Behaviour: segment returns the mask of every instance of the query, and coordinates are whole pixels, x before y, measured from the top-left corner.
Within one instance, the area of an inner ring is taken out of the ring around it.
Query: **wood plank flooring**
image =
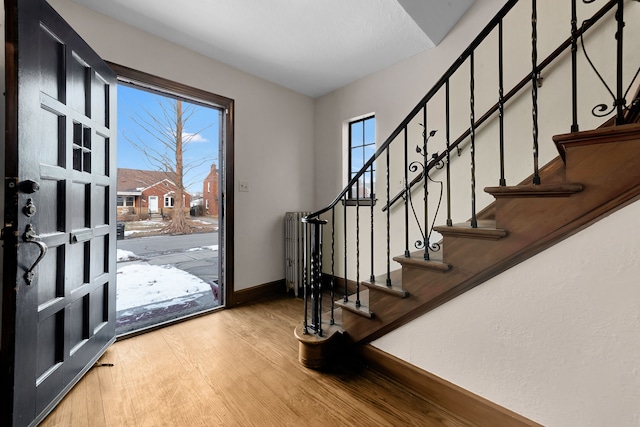
[[[297,360],[297,343],[292,332],[301,319],[302,300],[290,297],[280,297],[245,306],[224,310],[115,343],[98,363],[114,363],[112,367],[102,366],[91,369],[40,426],[48,426],[298,426],[466,426],[470,425],[411,393],[387,378],[355,364],[338,365],[321,372],[305,369]]]

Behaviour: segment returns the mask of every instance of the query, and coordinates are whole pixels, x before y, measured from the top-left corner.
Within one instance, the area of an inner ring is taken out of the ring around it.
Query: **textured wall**
[[[640,225],[637,220],[640,213],[640,202],[636,202],[573,236],[373,343],[377,347],[544,425],[569,427],[640,426],[640,320]]]

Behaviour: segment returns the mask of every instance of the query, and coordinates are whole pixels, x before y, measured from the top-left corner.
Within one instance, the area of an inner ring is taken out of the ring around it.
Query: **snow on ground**
[[[138,256],[134,253],[130,251],[119,249],[117,249],[117,262],[126,261],[137,260]]]
[[[218,245],[212,245],[210,246],[196,247],[185,250],[188,252],[199,251],[206,250],[217,251],[218,249]]]
[[[148,220],[143,220],[139,221],[135,221],[127,222],[125,229],[124,235],[128,236],[139,233],[144,233],[154,231],[158,231],[164,227],[164,223],[156,221]]]
[[[211,291],[211,286],[199,278],[184,271],[169,265],[155,266],[144,264],[135,264],[121,267],[117,270],[117,302],[116,307],[118,311],[153,303],[157,303],[179,297],[183,297],[200,292]]]
[[[129,230],[124,232],[125,237],[128,236],[139,233],[143,232],[147,232],[150,230]]]

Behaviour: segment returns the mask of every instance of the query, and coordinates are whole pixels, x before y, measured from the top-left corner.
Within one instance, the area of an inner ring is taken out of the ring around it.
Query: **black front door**
[[[2,353],[0,425],[15,426],[33,425],[41,421],[103,353],[115,338],[116,264],[115,208],[116,194],[116,82],[114,73],[44,0],[6,0],[6,78],[5,221],[3,225]]]

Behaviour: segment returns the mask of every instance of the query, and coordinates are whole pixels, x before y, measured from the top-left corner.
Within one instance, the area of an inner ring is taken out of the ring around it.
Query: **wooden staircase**
[[[495,202],[478,214],[478,228],[473,228],[467,223],[435,227],[443,235],[442,250],[425,262],[422,251],[408,257],[400,256],[393,259],[403,266],[391,274],[392,286],[386,286],[386,278],[381,277],[370,283],[361,283],[369,289],[360,293],[360,304],[358,308],[354,299],[346,303],[339,301],[335,304],[342,308],[342,331],[350,343],[365,343],[375,339],[467,291],[498,274],[555,244],[640,197],[640,124],[636,123],[614,127],[605,127],[594,130],[556,136],[554,140],[560,155],[540,170],[542,185],[530,185],[525,182],[516,186],[484,188],[495,197]]]
[[[341,343],[367,343],[403,325],[557,243],[613,212],[640,198],[640,85],[637,72],[626,93],[614,95],[614,109],[606,114],[618,113],[598,129],[559,135],[553,138],[560,155],[539,170],[540,185],[533,185],[533,176],[514,186],[488,187],[484,189],[496,200],[476,215],[477,224],[466,223],[434,227],[443,237],[438,252],[431,252],[427,261],[422,251],[393,258],[402,268],[368,282],[360,282],[366,289],[344,301],[338,299],[335,320],[329,323],[330,316],[318,315],[322,310],[321,286],[323,273],[321,244],[311,250],[305,300],[312,303],[311,329],[307,328],[307,303],[304,323],[294,332],[300,343],[300,361],[305,366],[315,368],[323,366]],[[401,198],[405,198],[405,218],[413,185],[425,179],[430,170],[449,161],[449,154],[468,138],[474,141],[475,131],[515,94],[531,83],[534,123],[537,131],[537,88],[541,81],[531,80],[573,44],[571,36],[545,59],[534,63],[531,75],[526,77],[477,120],[472,112],[471,127],[450,144],[448,132],[446,149],[427,160],[427,127],[422,130],[423,147],[417,149],[425,158],[421,173],[410,182],[405,174],[404,189],[391,200],[389,194],[389,148],[392,142],[404,135],[405,170],[408,166],[407,154],[409,125],[422,111],[424,124],[427,120],[427,106],[444,87],[447,94],[445,106],[447,127],[449,122],[448,81],[518,1],[510,0],[434,86],[382,144],[330,205],[306,217],[303,221],[318,228],[311,235],[322,236],[319,224],[329,222],[319,216],[330,213],[335,228],[335,208],[340,200],[347,201],[347,191],[355,185],[377,158],[387,155],[387,196],[385,210]],[[623,2],[610,1],[572,36],[580,36],[617,4],[621,18]],[[618,37],[618,87],[622,81],[622,37]],[[574,119],[571,129],[577,129],[577,102],[574,98],[572,107]],[[629,104],[624,98],[633,86],[635,94]],[[331,269],[333,275],[334,244],[332,228]],[[359,261],[359,235],[356,230],[356,257]],[[373,208],[371,214],[371,242],[374,240]],[[470,171],[475,189],[475,159]],[[538,132],[534,132],[534,153],[538,148]],[[387,213],[387,249],[391,227]],[[337,280],[349,289],[347,277]],[[624,23],[621,19],[617,30],[621,33]],[[344,252],[346,266],[347,242],[345,237]],[[408,230],[408,220],[404,220],[404,231]],[[345,212],[343,223],[346,231],[347,217]],[[532,13],[532,26],[538,22]],[[426,218],[422,227],[429,229]],[[572,83],[578,79],[573,72]],[[476,104],[472,95],[471,106]],[[356,213],[356,225],[360,221]]]

